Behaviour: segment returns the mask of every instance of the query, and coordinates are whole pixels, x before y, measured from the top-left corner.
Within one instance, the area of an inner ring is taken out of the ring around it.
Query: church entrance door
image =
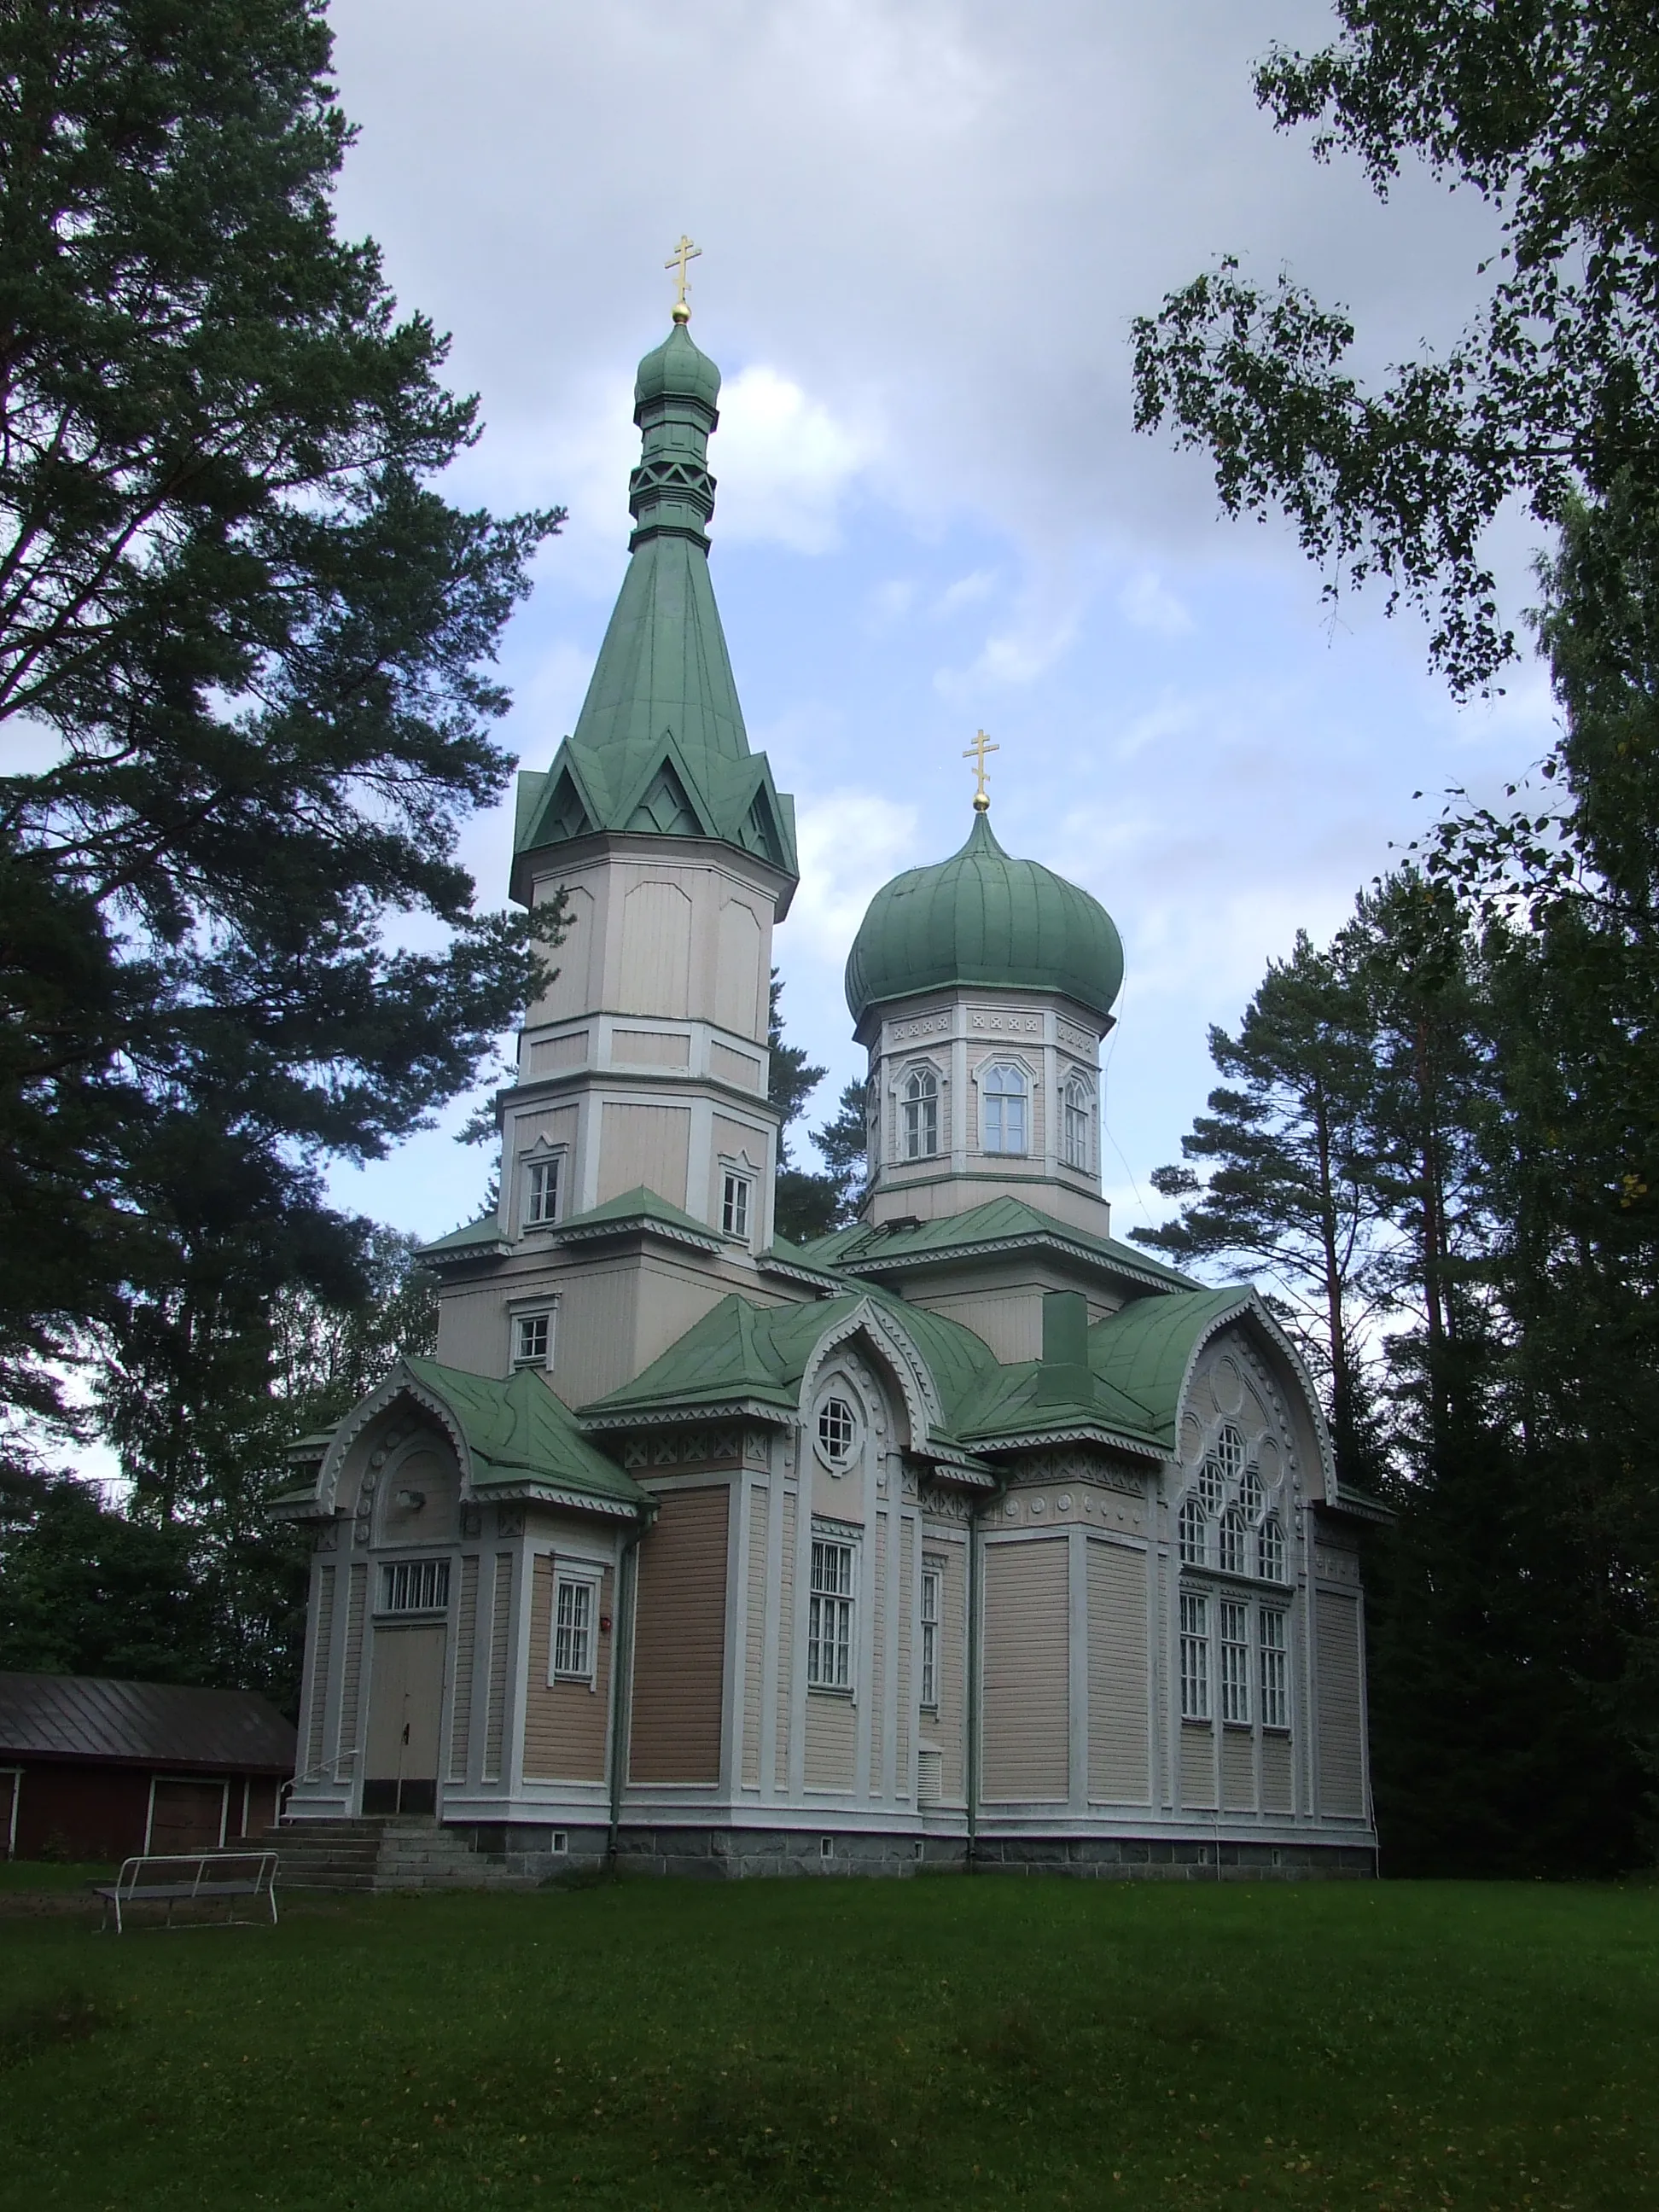
[[[442,1626],[379,1628],[374,1632],[369,1717],[362,1811],[365,1815],[398,1813],[430,1814],[436,1812],[440,1723],[446,1638]]]

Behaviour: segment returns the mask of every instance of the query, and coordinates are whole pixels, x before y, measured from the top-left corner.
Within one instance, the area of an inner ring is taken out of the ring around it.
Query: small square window
[[[562,1160],[560,1154],[530,1160],[526,1169],[524,1223],[527,1226],[552,1224],[557,1219]]]
[[[746,1238],[750,1233],[752,1182],[749,1177],[729,1171],[724,1175],[722,1209],[722,1228],[725,1234],[735,1237]]]
[[[521,1313],[514,1316],[513,1364],[515,1368],[547,1368],[550,1363],[552,1333],[552,1316],[550,1311],[543,1310],[533,1313]]]

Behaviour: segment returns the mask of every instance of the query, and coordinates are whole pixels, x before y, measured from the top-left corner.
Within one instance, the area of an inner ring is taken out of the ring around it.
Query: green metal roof
[[[422,1358],[406,1358],[402,1364],[452,1413],[469,1447],[475,1491],[530,1486],[641,1510],[649,1504],[647,1495],[631,1478],[587,1440],[573,1414],[539,1371],[523,1368],[505,1380],[480,1376]]]
[[[1174,1451],[1180,1395],[1193,1355],[1201,1341],[1229,1317],[1260,1314],[1259,1299],[1250,1288],[1235,1288],[1206,1291],[1195,1289],[1168,1296],[1135,1300],[1089,1329],[1089,1364],[1098,1380],[1145,1409],[1149,1432],[1166,1450]]]
[[[448,1255],[460,1255],[474,1248],[487,1248],[503,1242],[497,1213],[493,1210],[476,1220],[423,1244],[418,1248],[418,1257]]]
[[[1087,1262],[1100,1264],[1111,1274],[1153,1289],[1188,1290],[1195,1287],[1192,1279],[1115,1238],[1098,1237],[1005,1194],[964,1212],[901,1227],[870,1227],[861,1224],[834,1232],[805,1248],[801,1256],[808,1264],[860,1275],[980,1255],[989,1246],[1037,1247],[1067,1251]]]
[[[631,558],[576,726],[546,772],[520,776],[513,895],[528,896],[527,854],[599,832],[717,838],[760,856],[793,882],[798,872],[793,802],[776,790],[765,756],[751,754],[708,568],[706,525],[713,513],[715,483],[707,467],[707,438],[715,426],[720,374],[680,326],[641,363],[635,416],[643,433],[641,459],[630,481]]]
[[[846,996],[856,1024],[877,1006],[928,990],[960,986],[1034,988],[1060,992],[1105,1018],[1122,986],[1123,957],[1120,937],[1108,913],[1090,894],[1036,862],[1012,858],[999,846],[985,812],[978,812],[963,848],[944,862],[906,872],[876,893],[858,933],[846,966]]]

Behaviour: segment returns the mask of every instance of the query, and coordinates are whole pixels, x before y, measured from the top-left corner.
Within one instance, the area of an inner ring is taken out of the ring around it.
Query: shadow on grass
[[[72,1989],[49,1998],[33,2000],[0,2014],[0,2072],[22,2064],[52,2048],[83,2043],[118,2024],[114,2014],[83,1990]]]

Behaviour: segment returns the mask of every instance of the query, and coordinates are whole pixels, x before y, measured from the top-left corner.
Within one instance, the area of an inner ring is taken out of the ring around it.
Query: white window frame
[[[1259,1579],[1282,1587],[1286,1580],[1287,1552],[1284,1527],[1277,1513],[1269,1511],[1263,1519],[1257,1538]]]
[[[1184,1589],[1180,1595],[1180,1674],[1182,1720],[1208,1723],[1212,1718],[1209,1607],[1207,1595]]]
[[[576,1681],[593,1689],[597,1674],[597,1644],[599,1630],[599,1575],[562,1563],[555,1564],[549,1626],[548,1682]]]
[[[855,1686],[856,1649],[857,1543],[854,1539],[814,1530],[811,1540],[806,1679],[808,1688],[850,1697]]]
[[[1209,1522],[1201,1498],[1195,1493],[1189,1492],[1182,1501],[1177,1516],[1177,1538],[1180,1562],[1184,1565],[1206,1568],[1209,1563]]]
[[[380,1616],[431,1615],[447,1613],[451,1587],[450,1560],[447,1555],[426,1555],[409,1559],[381,1561],[380,1566],[376,1611]]]
[[[1085,1173],[1091,1171],[1094,1163],[1095,1099],[1091,1088],[1081,1075],[1074,1073],[1066,1079],[1062,1091],[1061,1118],[1062,1159],[1065,1165]]]
[[[921,1710],[936,1713],[939,1708],[939,1636],[945,1565],[943,1560],[924,1559],[921,1572],[920,1606],[920,1704]]]
[[[901,1153],[904,1160],[917,1160],[939,1157],[940,1147],[940,1081],[936,1069],[926,1065],[910,1069],[901,1085]]]
[[[755,1208],[754,1200],[756,1184],[753,1174],[738,1166],[722,1164],[722,1188],[721,1217],[722,1233],[746,1243],[752,1234]]]
[[[511,1368],[514,1372],[526,1369],[549,1372],[554,1361],[556,1307],[556,1304],[513,1310],[510,1317],[511,1336]],[[538,1323],[543,1327],[543,1343],[539,1353],[526,1348],[526,1331]]]
[[[1248,1726],[1251,1723],[1250,1608],[1247,1601],[1224,1599],[1219,1603],[1220,1650],[1220,1717],[1224,1725]]]
[[[1289,1674],[1289,1618],[1287,1607],[1262,1606],[1259,1616],[1259,1662],[1262,1729],[1286,1732],[1290,1729]]]
[[[1236,1504],[1227,1507],[1220,1517],[1218,1527],[1218,1560],[1221,1571],[1243,1577],[1249,1573],[1250,1553],[1253,1548],[1250,1531],[1241,1507]]]
[[[564,1150],[561,1149],[532,1152],[522,1158],[522,1200],[521,1229],[555,1226],[559,1218],[564,1181]]]
[[[844,1387],[828,1390],[818,1403],[813,1425],[817,1451],[825,1465],[836,1476],[844,1474],[857,1457],[861,1430],[859,1410],[851,1395]],[[833,1429],[842,1439],[838,1449],[825,1431]]]
[[[1017,1062],[996,1061],[981,1068],[979,1076],[981,1129],[981,1150],[982,1153],[1006,1157],[1027,1157],[1030,1147],[1033,1079]],[[1009,1141],[1009,1107],[1017,1106],[1018,1141]]]

